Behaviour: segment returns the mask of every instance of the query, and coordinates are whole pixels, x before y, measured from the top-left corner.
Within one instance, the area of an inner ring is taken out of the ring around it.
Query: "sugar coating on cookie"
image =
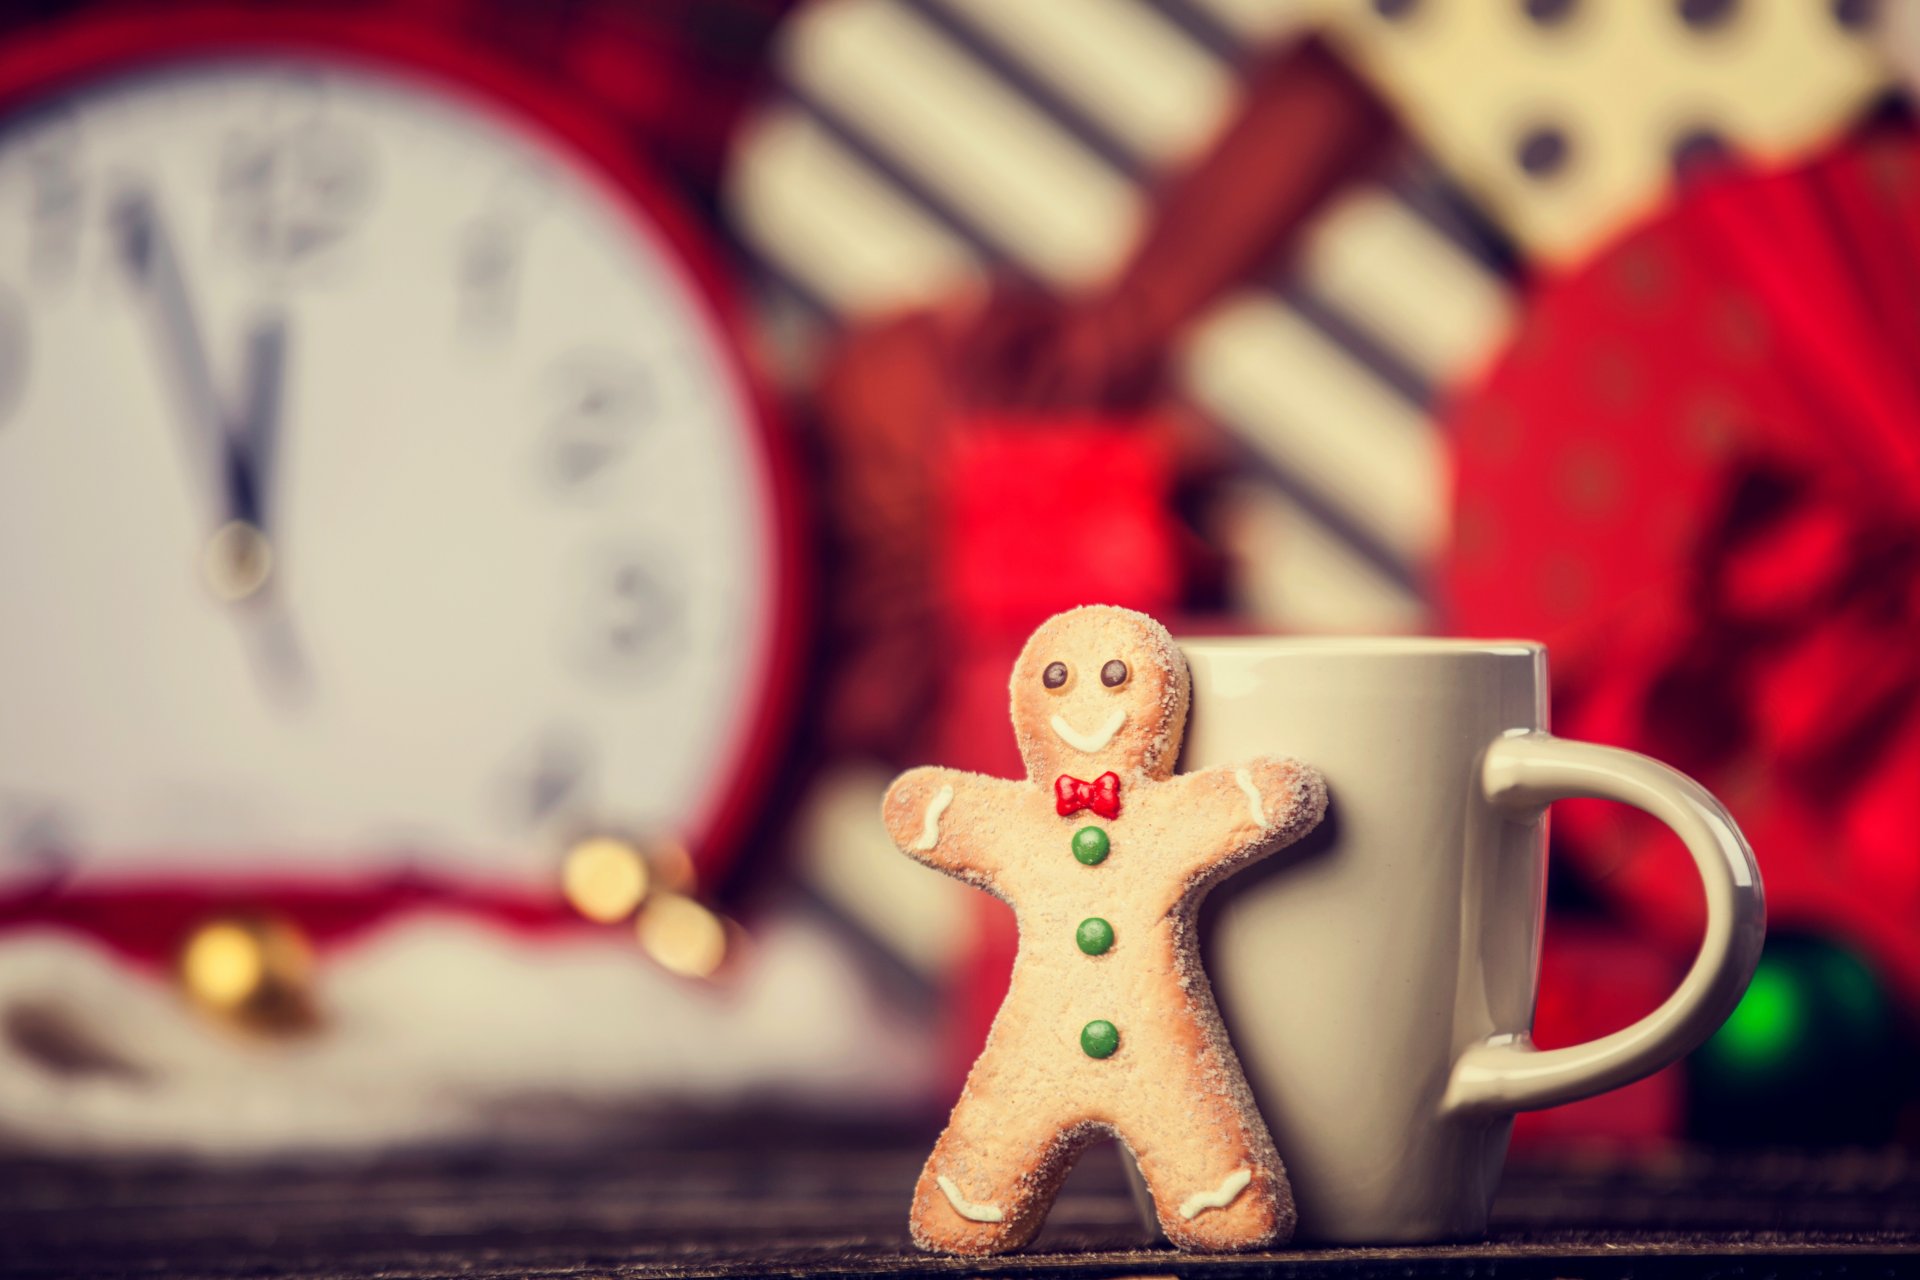
[[[1322,818],[1328,797],[1318,772],[1294,760],[1266,758],[1175,776],[1192,690],[1185,660],[1164,627],[1144,614],[1111,606],[1088,606],[1055,616],[1035,631],[1016,662],[1010,683],[1012,721],[1027,777],[1014,781],[938,768],[913,769],[893,782],[882,806],[887,829],[907,855],[1003,898],[1016,912],[1021,940],[1007,996],[949,1122],[919,1179],[910,1218],[913,1239],[925,1249],[983,1255],[1015,1248],[1033,1237],[1077,1154],[1106,1135],[1125,1142],[1142,1171],[1168,1239],[1187,1249],[1245,1250],[1289,1239],[1296,1215],[1286,1174],[1228,1041],[1201,966],[1194,917],[1207,888],[1244,865],[1300,838]]]

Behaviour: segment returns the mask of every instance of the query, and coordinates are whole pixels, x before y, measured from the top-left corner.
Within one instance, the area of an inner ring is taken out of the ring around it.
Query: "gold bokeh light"
[[[261,940],[241,924],[221,920],[198,929],[189,940],[182,954],[183,979],[190,993],[216,1009],[238,1009],[259,992],[266,978],[266,960]]]
[[[568,902],[583,916],[598,923],[615,923],[628,917],[647,895],[650,877],[646,861],[631,843],[612,836],[597,836],[577,842],[566,855],[562,872],[562,888]]]
[[[312,1025],[313,953],[303,934],[285,921],[255,916],[222,916],[204,922],[191,933],[179,952],[178,971],[182,987],[197,1004],[225,1023],[257,1030],[288,1031]]]
[[[636,929],[638,940],[645,953],[664,968],[682,976],[705,979],[714,975],[727,957],[727,929],[720,917],[693,899],[677,894],[661,893],[650,899],[639,916]]]

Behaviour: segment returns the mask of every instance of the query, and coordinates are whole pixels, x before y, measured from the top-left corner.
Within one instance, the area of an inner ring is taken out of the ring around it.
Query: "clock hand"
[[[179,403],[175,418],[186,434],[190,459],[198,459],[223,449],[222,417],[199,322],[195,314],[168,231],[149,193],[136,187],[119,193],[110,215],[124,267],[146,305],[146,313],[159,344],[162,365],[172,381]]]
[[[255,322],[245,340],[244,401],[238,421],[226,426],[199,322],[165,223],[148,192],[136,189],[121,194],[113,213],[123,261],[149,307],[163,357],[181,403],[176,418],[186,433],[192,456],[218,458],[225,522],[242,521],[265,534],[262,474],[273,444],[280,414],[286,328],[284,316],[274,315]]]
[[[246,335],[241,411],[225,434],[225,474],[228,521],[221,529],[229,544],[224,562],[216,548],[211,568],[229,595],[248,597],[256,617],[251,633],[252,656],[270,691],[287,701],[301,701],[311,689],[310,670],[297,629],[270,577],[276,551],[268,537],[283,399],[287,322],[283,312],[257,319]]]
[[[262,481],[276,446],[284,379],[285,319],[274,315],[253,325],[246,342],[245,398],[240,419],[228,426],[214,383],[203,335],[168,229],[150,193],[135,187],[120,193],[110,215],[124,267],[136,286],[179,401],[175,416],[184,433],[189,459],[216,458],[217,474],[207,480],[218,491],[222,518],[205,551],[208,576],[217,593],[234,602],[262,595],[274,556],[265,530],[266,496]],[[255,603],[272,607],[252,636],[257,669],[270,676],[276,693],[301,695],[310,683],[303,649],[283,607],[262,597]]]
[[[287,324],[283,314],[273,314],[256,321],[246,336],[244,394],[241,410],[226,437],[226,489],[229,518],[244,521],[264,534],[270,532],[269,509],[282,408]]]
[[[216,473],[208,482],[217,489],[222,510],[212,549],[228,572],[216,585],[223,595],[239,600],[261,589],[269,563],[259,456],[271,449],[279,418],[285,342],[285,320],[275,316],[255,323],[246,340],[245,397],[241,419],[229,427],[213,380],[201,324],[193,306],[168,229],[149,192],[136,188],[121,192],[111,213],[123,262],[138,290],[179,402],[175,417],[184,433],[190,461],[213,458]]]

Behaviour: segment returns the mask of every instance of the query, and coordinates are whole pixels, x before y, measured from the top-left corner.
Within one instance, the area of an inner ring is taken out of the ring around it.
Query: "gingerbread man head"
[[[1191,683],[1185,659],[1164,627],[1144,614],[1113,606],[1095,605],[1078,608],[1054,617],[1033,634],[1017,660],[1011,682],[1012,719],[1029,779],[1046,787],[1061,773],[1091,778],[1110,769],[1125,778],[1168,778],[1178,756],[1188,711]]]

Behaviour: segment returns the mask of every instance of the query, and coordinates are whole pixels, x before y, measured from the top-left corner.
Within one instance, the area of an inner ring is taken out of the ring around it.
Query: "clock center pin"
[[[220,526],[208,541],[202,563],[205,580],[215,596],[224,602],[237,603],[255,595],[265,586],[271,574],[274,561],[272,544],[257,526],[245,520],[232,520]]]

